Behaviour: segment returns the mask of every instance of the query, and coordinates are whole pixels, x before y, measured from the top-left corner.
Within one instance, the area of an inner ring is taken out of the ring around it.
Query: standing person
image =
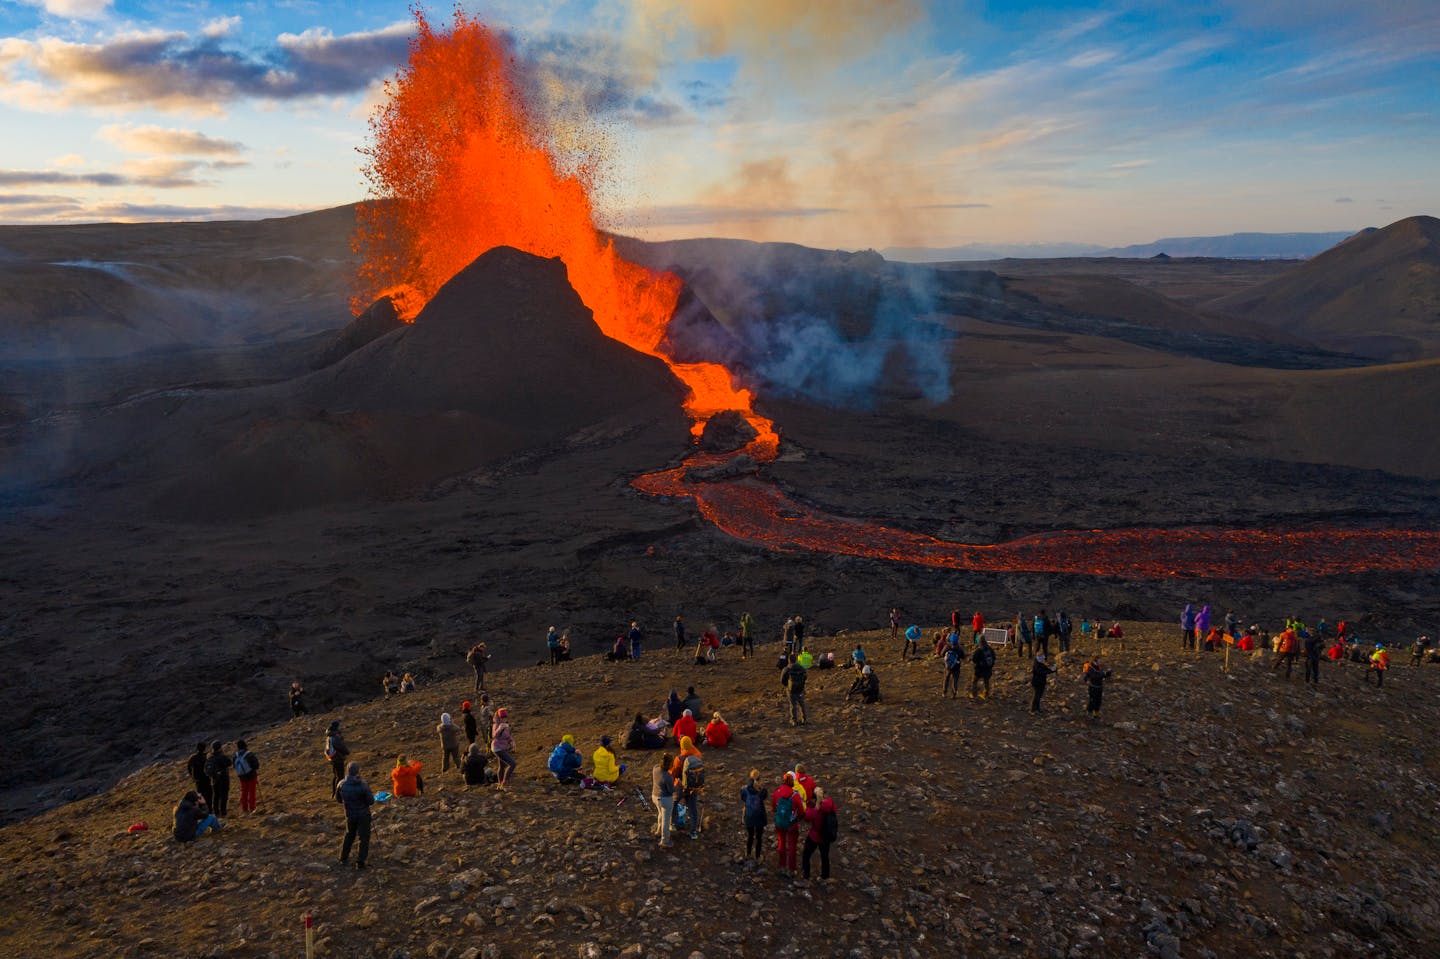
[[[637,660],[641,657],[644,633],[637,621],[632,621],[628,635],[631,659]]]
[[[1034,635],[1030,619],[1022,613],[1017,614],[1016,628],[1018,640],[1017,645],[1017,655],[1023,644],[1025,656],[1034,656]]]
[[[782,627],[782,643],[783,655],[787,657],[791,655],[796,651],[794,647],[794,618],[793,616],[786,619]]]
[[[1298,640],[1295,630],[1289,626],[1277,636],[1277,656],[1272,666],[1272,671],[1277,670],[1282,664],[1285,668],[1285,677],[1288,681],[1297,654]]]
[[[897,607],[892,607],[889,614],[889,619],[891,635],[893,640],[899,637],[900,617],[900,613]]]
[[[825,791],[817,786],[804,815],[809,824],[809,830],[804,846],[802,876],[809,879],[811,858],[816,849],[820,851],[821,868],[820,879],[830,879],[830,847],[838,837],[838,821],[837,808],[834,800],[825,795]]]
[[[966,657],[964,655],[957,640],[953,640],[947,644],[944,661],[946,671],[942,691],[942,699],[947,695],[957,699],[961,681],[961,669]]]
[[[485,680],[489,655],[485,642],[476,642],[467,653],[467,662],[471,665],[475,675],[475,681],[474,692],[482,692],[485,688]]]
[[[1091,717],[1098,716],[1101,707],[1104,681],[1112,676],[1113,671],[1106,668],[1101,664],[1100,655],[1097,651],[1082,670],[1082,677],[1087,684],[1088,692],[1087,715]]]
[[[1383,643],[1376,643],[1374,650],[1369,659],[1369,666],[1366,672],[1366,681],[1368,685],[1372,676],[1376,679],[1377,688],[1383,688],[1383,680],[1390,663],[1390,655]]]
[[[299,680],[294,680],[291,685],[289,692],[289,699],[292,712],[292,719],[306,714],[307,710],[303,701],[304,693],[304,689]]]
[[[185,794],[173,810],[173,836],[178,843],[192,842],[208,832],[220,830],[223,825],[216,816],[210,813],[203,797],[193,790]]]
[[[1056,669],[1047,665],[1044,654],[1037,654],[1032,665],[1031,685],[1033,692],[1030,715],[1038,715],[1041,710],[1041,702],[1045,691],[1049,676],[1055,673]]]
[[[786,772],[783,777],[782,785],[776,789],[772,797],[772,810],[777,842],[777,862],[779,870],[794,873],[797,868],[797,854],[798,824],[803,815],[803,804],[795,791],[795,778],[793,772]]]
[[[560,636],[556,626],[551,625],[546,637],[546,644],[549,655],[549,665],[557,665],[561,662],[560,653]]]
[[[460,744],[461,729],[453,723],[451,715],[447,712],[443,712],[440,717],[440,722],[436,728],[440,738],[442,747],[442,773],[448,770],[453,763],[458,772],[461,765]]]
[[[685,627],[681,617],[677,615],[674,621],[674,632],[676,643],[675,648],[677,652],[683,652],[686,644],[685,635]]]
[[[213,792],[211,780],[207,771],[208,759],[208,744],[202,741],[197,744],[195,753],[190,756],[186,767],[197,792],[205,800],[207,807],[213,800]]]
[[[705,783],[705,768],[703,758],[697,749],[684,757],[679,784],[685,802],[689,823],[691,840],[698,839],[701,825],[699,807],[701,796]]]
[[[990,693],[990,682],[996,658],[994,650],[982,635],[979,641],[979,645],[975,650],[971,658],[974,673],[970,693],[970,698],[975,699],[977,690],[983,685],[983,691],[979,697],[983,700],[988,700]]]
[[[1423,662],[1431,642],[1427,634],[1417,637],[1412,647],[1412,667],[1419,668]]]
[[[902,661],[908,660],[912,654],[919,658],[919,643],[922,637],[922,632],[918,624],[911,624],[904,633],[905,641],[902,651]]]
[[[1195,628],[1195,615],[1192,604],[1187,603],[1181,613],[1179,623],[1182,634],[1182,649],[1193,649]]]
[[[744,823],[747,835],[745,857],[753,859],[758,862],[761,854],[765,827],[767,818],[764,804],[769,792],[759,782],[759,770],[751,769],[747,783],[740,791]]]
[[[491,749],[500,764],[498,788],[505,789],[517,764],[512,754],[515,745],[508,717],[509,713],[507,708],[501,708],[495,712],[494,724],[491,736]]]
[[[1317,631],[1306,636],[1303,646],[1304,662],[1304,679],[1307,684],[1311,684],[1318,688],[1318,676],[1320,661],[1323,650],[1323,640]]]
[[[1196,647],[1200,649],[1199,641],[1208,634],[1211,627],[1211,610],[1209,605],[1204,605],[1195,618],[1195,633]]]
[[[1231,610],[1226,612],[1225,621],[1225,633],[1230,636],[1232,640],[1238,640],[1240,633],[1240,628],[1238,616]],[[1318,629],[1323,642],[1324,627],[1324,621],[1322,617]]]
[[[228,799],[230,788],[230,771],[232,767],[231,757],[224,752],[223,743],[215,740],[212,745],[210,754],[206,763],[206,775],[210,778],[213,800],[210,804],[216,815],[225,818],[228,814]]]
[[[788,664],[781,674],[781,685],[788,689],[789,699],[790,721],[791,726],[804,725],[806,721],[805,700],[806,669],[798,664],[797,657],[793,654],[788,657]]]
[[[985,618],[981,611],[976,611],[971,620],[971,623],[974,641],[978,641],[982,633],[985,626]]]
[[[232,762],[240,787],[240,808],[242,813],[254,813],[257,806],[258,776],[260,761],[248,748],[245,740],[236,740],[236,749]]]
[[[472,712],[472,704],[469,700],[462,702],[461,708],[463,725],[468,744],[474,744],[478,735],[478,724]]]
[[[794,618],[794,638],[797,651],[803,651],[805,647],[805,623],[802,616],[796,615]]]
[[[490,749],[492,731],[494,719],[494,714],[488,694],[482,694],[480,707],[476,715],[476,724],[483,739],[486,749]]]
[[[1071,639],[1073,631],[1073,624],[1067,613],[1062,610],[1059,614],[1057,625],[1060,653],[1070,652],[1071,646]]]
[[[740,619],[742,658],[747,658],[754,654],[754,637],[755,631],[753,619],[748,611],[743,613]]]
[[[342,865],[347,864],[354,839],[359,838],[359,846],[355,868],[364,869],[368,857],[372,818],[370,808],[374,802],[374,795],[360,776],[360,763],[351,761],[347,768],[345,777],[335,786],[336,799],[343,804],[346,817],[346,831],[339,860]]]
[[[1054,627],[1047,611],[1042,609],[1035,619],[1033,628],[1035,643],[1041,653],[1048,655],[1048,648],[1049,640],[1054,633]]]
[[[661,758],[659,763],[652,767],[652,787],[651,798],[658,811],[657,823],[653,833],[658,836],[662,847],[669,847],[673,845],[670,836],[671,821],[674,813],[674,802],[675,782],[669,770],[674,761],[673,755],[665,754]]]
[[[958,608],[956,609],[952,609],[950,616],[950,627],[952,632],[958,632],[961,625],[961,618],[962,614]]]

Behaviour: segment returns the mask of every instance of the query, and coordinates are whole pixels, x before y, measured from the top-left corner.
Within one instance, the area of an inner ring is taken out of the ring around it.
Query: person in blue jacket
[[[922,636],[922,632],[918,624],[913,624],[904,631],[905,643],[902,653],[902,660],[906,660],[913,654],[919,657],[919,642]]]
[[[548,768],[560,783],[572,783],[578,781],[578,772],[583,764],[583,757],[576,748],[574,737],[567,733],[552,752],[548,762]]]

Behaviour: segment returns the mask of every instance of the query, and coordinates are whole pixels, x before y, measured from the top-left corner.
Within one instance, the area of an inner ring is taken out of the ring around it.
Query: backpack
[[[326,758],[331,760],[335,759],[337,754],[334,746],[333,737],[327,734],[325,741],[325,745],[324,749]]]
[[[233,765],[237,776],[242,777],[248,776],[252,771],[253,767],[250,761],[248,751],[244,751],[235,753],[233,760]]]
[[[763,815],[763,807],[764,801],[763,797],[759,791],[751,790],[746,790],[743,795],[745,807],[746,818],[749,819],[757,815]]]
[[[835,811],[831,810],[824,813],[821,820],[820,829],[821,841],[828,843],[834,843],[839,837],[838,825],[838,817]]]
[[[705,768],[702,760],[696,756],[688,756],[682,768],[682,783],[686,791],[697,791],[703,788],[705,777]]]
[[[960,654],[958,648],[953,645],[949,647],[946,655],[945,664],[948,669],[958,668],[960,664]]]
[[[794,804],[793,796],[785,796],[778,799],[775,806],[775,826],[779,831],[788,829],[795,823]]]
[[[212,753],[206,764],[206,774],[213,778],[222,776],[228,773],[229,763],[225,761],[223,754],[216,754]]]
[[[478,648],[472,648],[468,653],[466,658],[467,662],[473,666],[478,662]]]

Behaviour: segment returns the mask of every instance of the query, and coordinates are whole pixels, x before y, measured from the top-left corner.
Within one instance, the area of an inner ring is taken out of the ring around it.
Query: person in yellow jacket
[[[597,781],[608,784],[615,784],[627,767],[623,764],[618,764],[614,753],[610,749],[611,739],[608,735],[601,738],[600,745],[592,754],[593,770],[592,775]]]
[[[1368,684],[1372,675],[1376,678],[1377,688],[1383,688],[1383,681],[1385,673],[1388,669],[1390,661],[1390,655],[1382,643],[1377,643],[1373,652],[1370,657],[1370,663],[1367,671],[1366,678]]]

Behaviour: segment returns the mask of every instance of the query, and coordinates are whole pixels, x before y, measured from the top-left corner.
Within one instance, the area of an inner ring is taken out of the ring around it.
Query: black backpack
[[[838,840],[839,836],[838,817],[835,811],[831,810],[824,813],[821,820],[820,829],[821,841],[828,843],[832,843]]]

